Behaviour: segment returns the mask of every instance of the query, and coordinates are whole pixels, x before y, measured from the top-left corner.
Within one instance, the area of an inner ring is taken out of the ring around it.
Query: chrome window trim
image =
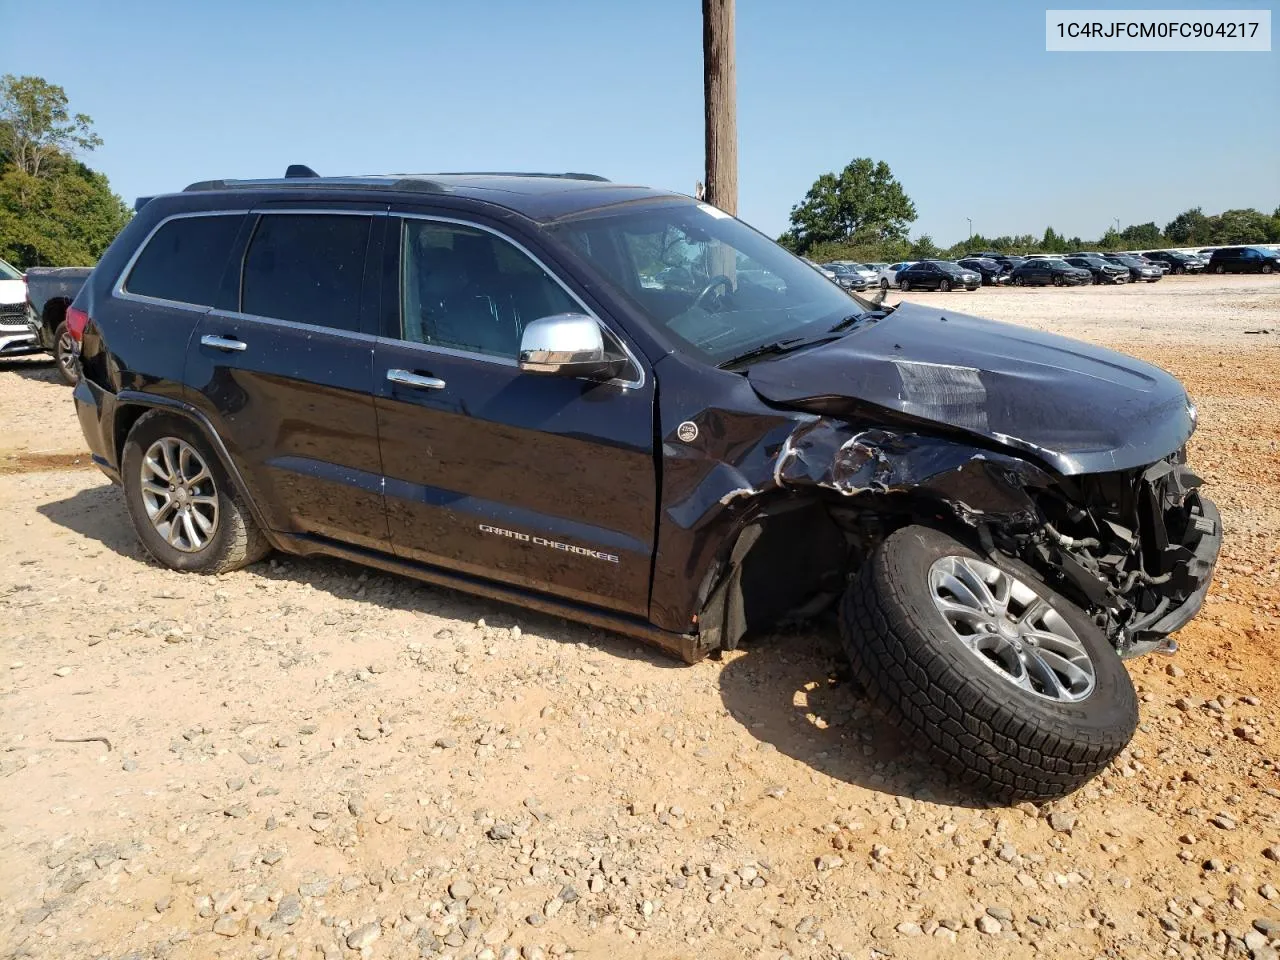
[[[618,344],[638,374],[638,378],[633,380],[615,378],[605,381],[592,381],[588,378],[575,378],[630,389],[641,389],[647,382],[645,369],[623,337],[616,333],[567,286],[556,273],[519,241],[498,230],[470,220],[436,215],[397,211],[392,208],[390,215],[406,220],[415,219],[457,225],[488,233],[513,246],[535,264],[563,290],[580,308],[583,314],[592,318],[600,327],[604,335]],[[386,339],[391,343],[407,344],[457,357],[480,360],[506,366],[518,367],[518,360],[433,344],[420,343],[403,339],[403,292],[401,288],[400,319],[402,337],[397,340]],[[399,246],[398,257],[403,255],[403,230],[397,240]],[[403,266],[402,261],[396,275],[402,276]]]
[[[267,324],[287,329],[311,333],[318,331],[333,335],[352,338],[362,341],[373,343],[380,339],[374,335],[361,331],[271,317],[215,308],[207,310],[209,316],[236,321],[244,321]]]
[[[202,313],[212,310],[212,305],[204,305],[133,293],[125,289],[125,284],[136,263],[160,229],[174,220],[220,216],[247,216],[251,211],[247,209],[210,210],[175,213],[161,219],[150,231],[126,263],[111,291],[112,297],[124,300]]]

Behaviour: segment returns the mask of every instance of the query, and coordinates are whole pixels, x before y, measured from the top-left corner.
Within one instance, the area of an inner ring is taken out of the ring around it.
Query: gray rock
[[[922,928],[917,924],[913,922],[901,922],[894,929],[901,935],[910,937],[919,936],[922,932]]]
[[[215,934],[227,937],[236,937],[241,931],[241,922],[240,918],[230,915],[223,915],[216,920],[212,929]]]
[[[320,878],[315,880],[304,882],[299,885],[298,891],[300,895],[310,897],[324,897],[329,893],[333,885],[333,880],[326,878]]]
[[[289,894],[281,898],[271,919],[283,925],[293,925],[302,917],[302,904],[299,895]]]
[[[1006,907],[998,906],[988,906],[985,911],[987,916],[991,917],[1004,923],[1011,923],[1013,919],[1012,913]]]
[[[1261,917],[1254,920],[1252,924],[1255,930],[1269,938],[1280,938],[1280,921],[1265,917]]]
[[[512,839],[515,833],[509,824],[500,821],[496,823],[488,830],[486,835],[492,840],[499,841],[504,841]]]
[[[1219,812],[1210,818],[1209,822],[1223,830],[1235,830],[1237,827],[1237,821],[1230,815],[1224,812]]]
[[[350,949],[359,950],[371,945],[378,939],[381,933],[380,923],[370,922],[356,928],[347,935],[345,942]]]
[[[449,893],[454,899],[464,900],[468,899],[475,894],[476,890],[473,884],[465,879],[460,878],[453,881],[448,887]]]
[[[984,915],[978,918],[975,924],[976,928],[983,934],[993,935],[1001,932],[1002,928],[1001,922],[993,917]]]
[[[1069,811],[1057,811],[1049,815],[1048,820],[1050,827],[1056,832],[1071,834],[1072,831],[1077,821],[1077,815]]]

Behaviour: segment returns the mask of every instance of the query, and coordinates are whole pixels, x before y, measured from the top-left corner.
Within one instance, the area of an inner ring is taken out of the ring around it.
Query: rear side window
[[[364,215],[272,214],[261,216],[247,252],[243,270],[241,310],[247,314],[351,331],[360,330],[360,299],[372,218]]]
[[[130,294],[207,307],[213,306],[221,278],[233,243],[243,221],[243,215],[181,217],[167,222],[152,236],[137,259],[122,288]]]

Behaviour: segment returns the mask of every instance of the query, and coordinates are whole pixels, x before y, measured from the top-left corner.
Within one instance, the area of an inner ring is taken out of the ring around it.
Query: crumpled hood
[[[1160,368],[1106,349],[1022,327],[903,302],[890,316],[829,343],[752,365],[747,375],[752,388],[769,402],[836,416],[866,418],[878,408],[982,436],[1036,456],[1064,475],[1129,469],[1155,462],[1182,446],[1195,428],[1194,414],[1181,383]]]

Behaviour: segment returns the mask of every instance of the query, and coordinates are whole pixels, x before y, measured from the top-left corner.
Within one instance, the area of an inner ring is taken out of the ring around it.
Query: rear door
[[[184,399],[184,367],[189,342],[203,316],[218,302],[221,281],[247,216],[247,210],[178,214],[160,221],[121,273],[113,288],[109,308],[99,313],[114,361],[125,377],[124,388]],[[129,330],[128,336],[111,337],[115,329]]]
[[[212,421],[238,465],[271,528],[288,534],[319,536],[373,548],[388,549],[372,377],[378,294],[378,266],[386,209],[357,207],[329,210],[264,209],[255,211],[232,283],[231,300],[202,319],[188,356],[187,377],[197,404]]]
[[[391,541],[397,555],[637,615],[646,615],[657,505],[657,476],[654,455],[654,392],[651,378],[633,357],[628,375],[610,383],[521,372],[516,364],[521,332],[530,321],[561,312],[592,313],[529,249],[487,226],[440,218],[408,216],[391,219],[388,232],[383,336],[376,348],[374,375]],[[618,334],[605,333],[619,350],[626,351]]]

